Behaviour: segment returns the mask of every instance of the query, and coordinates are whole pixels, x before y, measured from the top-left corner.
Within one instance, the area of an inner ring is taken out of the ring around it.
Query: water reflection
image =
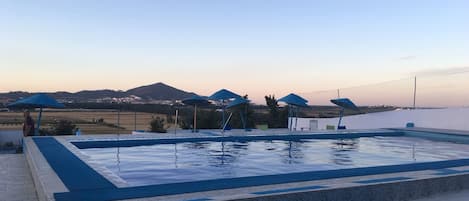
[[[294,164],[303,163],[304,154],[302,151],[302,147],[304,144],[304,142],[300,140],[298,141],[287,141],[284,143],[288,146],[283,150],[288,152],[288,157],[283,157],[283,163],[286,164]]]
[[[285,141],[280,140],[239,142],[228,141],[222,142],[191,142],[175,144],[162,144],[147,146],[100,148],[85,149],[81,150],[90,157],[91,162],[102,165],[114,172],[131,185],[140,185],[170,183],[212,179],[279,174],[297,172],[352,168],[408,163],[411,159],[423,162],[465,158],[469,157],[469,146],[465,144],[457,144],[431,141],[417,138],[399,137],[384,137],[380,138],[341,139],[333,140],[319,140]]]
[[[249,148],[249,143],[240,141],[238,142],[227,142],[223,141],[218,143],[220,143],[220,146],[208,147],[208,154],[210,157],[208,160],[209,164],[214,167],[219,167],[228,166],[236,162],[239,158],[240,157],[247,154],[248,146]]]
[[[348,166],[350,165],[354,165],[353,159],[352,158],[350,154],[358,149],[359,145],[359,139],[337,139],[332,142],[331,151],[331,160],[333,164],[340,165]]]

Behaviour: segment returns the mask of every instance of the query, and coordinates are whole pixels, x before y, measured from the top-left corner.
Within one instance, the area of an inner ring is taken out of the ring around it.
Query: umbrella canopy
[[[237,94],[226,89],[221,89],[210,96],[209,98],[213,100],[226,100],[236,98],[241,98],[241,96]]]
[[[309,102],[305,99],[293,93],[290,93],[290,94],[286,96],[279,99],[278,101],[287,103],[289,106],[288,108],[289,112],[289,116],[288,114],[289,120],[289,129],[293,129],[293,118],[289,118],[291,117],[295,117],[295,130],[297,126],[298,119],[297,114],[298,116],[298,107],[307,107],[309,106],[305,103]],[[296,106],[296,108],[294,107],[290,107],[292,106]]]
[[[59,103],[54,99],[47,95],[42,93],[41,93],[34,95],[27,98],[21,99],[15,102],[8,105],[7,106],[7,107],[12,108],[64,108],[64,104]]]
[[[284,102],[290,105],[292,105],[302,107],[307,107],[309,106],[305,103],[309,102],[305,99],[295,94],[292,93],[284,97],[279,99],[278,101],[280,102]]]
[[[194,95],[194,96],[187,98],[183,100],[182,99],[182,104],[183,103],[187,105],[207,105],[209,104],[209,100],[208,102],[207,98],[197,95]]]
[[[337,98],[339,99],[335,99],[329,100],[333,103],[345,109],[351,109],[349,110],[359,111],[359,109],[350,99],[346,98]]]
[[[37,125],[35,129],[35,135],[38,135],[42,114],[42,109],[45,108],[64,108],[63,104],[59,103],[54,99],[47,95],[42,93],[41,93],[22,99],[8,105],[7,106],[7,107],[12,108],[40,108],[39,114],[38,116]]]
[[[249,100],[242,98],[236,98],[235,100],[229,103],[226,107],[227,109],[230,108],[240,105],[244,104],[249,103]]]

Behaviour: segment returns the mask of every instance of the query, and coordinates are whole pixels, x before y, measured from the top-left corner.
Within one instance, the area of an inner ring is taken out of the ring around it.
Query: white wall
[[[444,109],[426,109],[404,110],[399,110],[383,112],[348,116],[344,117],[341,124],[346,126],[349,129],[364,129],[387,128],[400,128],[405,127],[407,122],[413,122],[416,127],[420,127],[444,129],[469,130],[469,108],[446,108]],[[318,120],[318,129],[325,129],[327,125],[333,125],[336,127],[338,122],[338,118],[298,118],[298,123],[297,130],[305,129],[305,128],[309,129],[310,120]]]
[[[11,142],[15,145],[19,145],[21,144],[21,140],[23,136],[22,130],[4,130],[0,131],[0,146],[2,146],[6,143]]]

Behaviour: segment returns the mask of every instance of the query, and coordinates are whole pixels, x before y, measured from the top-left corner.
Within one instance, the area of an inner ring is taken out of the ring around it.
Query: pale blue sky
[[[22,1],[0,1],[0,66],[2,74],[6,76],[0,80],[0,91],[20,90],[41,91],[96,89],[107,88],[124,90],[137,86],[161,81],[185,90],[207,95],[222,87],[244,94],[248,94],[256,101],[260,102],[265,94],[285,95],[291,92],[298,93],[360,85],[409,77],[418,72],[465,67],[469,66],[469,1],[347,1],[275,1],[247,0],[179,1],[175,0],[161,1]]]

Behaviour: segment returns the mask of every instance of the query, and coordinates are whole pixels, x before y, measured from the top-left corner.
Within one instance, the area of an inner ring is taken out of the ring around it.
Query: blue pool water
[[[81,149],[82,152],[90,157],[88,162],[96,163],[107,168],[119,176],[131,186],[137,186],[229,178],[281,174],[310,171],[329,170],[403,164],[469,158],[469,145],[438,141],[412,137],[370,137],[351,139],[312,139],[297,141],[284,141],[280,140],[268,141],[224,142],[192,142],[172,144],[159,144],[148,146],[143,146]]]

